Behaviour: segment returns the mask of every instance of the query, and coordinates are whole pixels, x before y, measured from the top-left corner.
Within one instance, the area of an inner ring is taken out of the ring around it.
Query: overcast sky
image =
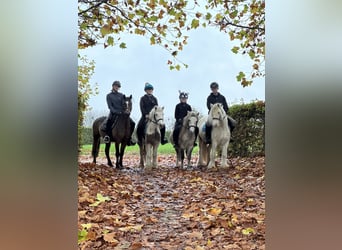
[[[180,60],[189,65],[187,69],[183,68],[179,71],[169,69],[167,62],[171,57],[166,50],[159,46],[151,46],[148,39],[141,36],[130,35],[124,38],[128,49],[122,49],[117,46],[104,49],[102,45],[79,51],[81,55],[85,55],[96,62],[96,68],[90,83],[98,83],[99,94],[90,98],[89,103],[92,109],[91,114],[107,114],[108,110],[106,102],[106,96],[110,91],[113,80],[119,80],[122,86],[120,90],[124,94],[133,96],[133,110],[132,117],[136,122],[140,117],[140,110],[139,105],[140,97],[144,95],[144,84],[149,81],[154,87],[154,94],[157,98],[160,105],[165,107],[165,118],[173,121],[175,105],[179,102],[178,95],[178,90],[189,92],[188,103],[195,109],[204,114],[207,114],[206,99],[210,92],[209,84],[214,81],[219,83],[219,90],[226,98],[229,105],[240,103],[242,98],[245,103],[257,100],[265,100],[265,78],[257,78],[252,86],[243,88],[236,80],[236,76],[240,70],[249,70],[250,62],[247,57],[234,54],[230,51],[231,43],[227,34],[221,33],[212,28],[194,30],[189,33],[188,43],[178,55]]]

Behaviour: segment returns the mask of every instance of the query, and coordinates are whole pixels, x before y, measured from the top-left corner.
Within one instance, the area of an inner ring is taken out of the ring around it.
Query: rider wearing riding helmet
[[[211,91],[212,91],[210,95],[207,98],[207,107],[210,112],[211,104],[220,103],[223,105],[223,108],[227,115],[229,108],[226,99],[222,94],[218,92],[219,87],[218,83],[214,82],[213,81],[210,85]],[[211,134],[212,126],[206,124],[206,142],[207,144],[211,144]],[[236,121],[231,118],[232,117],[227,116],[229,129],[231,133],[235,127],[236,123]],[[233,141],[232,139],[231,137],[231,141]]]
[[[181,128],[182,127],[183,119],[187,114],[189,111],[193,111],[192,110],[191,106],[187,103],[188,97],[188,93],[183,92],[179,91],[179,97],[180,101],[175,107],[175,113],[174,115],[176,120],[173,132],[173,136],[174,146],[177,147],[178,145],[178,139]],[[198,132],[198,128],[196,128],[195,131],[195,138],[197,138]],[[198,144],[194,143],[195,146]]]
[[[110,112],[107,119],[106,126],[106,134],[104,137],[104,141],[105,143],[109,143],[111,138],[110,136],[112,133],[112,126],[115,120],[119,118],[119,117],[123,112],[125,102],[123,94],[119,92],[119,87],[120,89],[121,85],[120,81],[114,81],[112,85],[112,90],[106,97],[106,101]],[[134,130],[135,125],[134,121],[130,118],[130,123],[131,131],[130,135],[131,136]],[[135,144],[130,137],[130,138],[127,145],[130,146]]]
[[[141,97],[140,102],[140,108],[142,116],[140,120],[139,121],[137,129],[137,134],[140,142],[142,137],[145,133],[145,128],[147,123],[147,119],[150,112],[154,106],[158,105],[158,101],[156,97],[153,94],[154,87],[149,83],[145,83],[144,91],[147,93],[145,95]],[[169,142],[165,139],[165,126],[164,126],[160,129],[161,135],[161,144],[163,145]]]

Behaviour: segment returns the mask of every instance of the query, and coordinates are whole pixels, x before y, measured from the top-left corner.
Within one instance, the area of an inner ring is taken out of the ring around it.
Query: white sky
[[[179,59],[190,66],[186,69],[170,71],[166,61],[172,58],[161,46],[151,46],[147,38],[140,36],[130,35],[124,38],[128,49],[122,49],[117,46],[104,49],[102,45],[79,51],[83,55],[87,55],[88,59],[94,60],[96,64],[95,71],[90,83],[98,83],[99,95],[90,97],[89,104],[92,109],[89,116],[103,114],[107,115],[108,111],[106,100],[106,96],[110,91],[113,80],[119,80],[122,86],[120,92],[133,96],[133,105],[132,118],[137,122],[140,117],[140,109],[139,105],[140,97],[144,95],[144,82],[150,82],[154,87],[154,94],[157,98],[160,105],[165,107],[165,120],[173,121],[175,105],[179,102],[178,95],[178,90],[189,92],[188,104],[203,114],[207,114],[206,99],[210,92],[209,84],[214,81],[219,83],[219,91],[226,97],[228,105],[241,103],[241,98],[246,103],[256,100],[265,100],[265,78],[256,78],[252,86],[243,88],[236,80],[236,76],[240,70],[250,72],[250,63],[249,58],[234,54],[230,51],[232,46],[227,34],[222,33],[212,28],[194,30],[189,33],[188,43],[178,55]],[[87,118],[89,121],[97,117]]]

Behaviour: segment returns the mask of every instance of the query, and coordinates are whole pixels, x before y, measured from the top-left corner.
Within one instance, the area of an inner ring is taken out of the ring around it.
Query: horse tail
[[[93,162],[96,163],[96,157],[98,156],[100,144],[100,136],[101,138],[100,132],[100,128],[103,122],[106,118],[104,115],[103,117],[97,118],[93,123],[93,128],[92,126],[93,132],[93,139],[92,150]]]

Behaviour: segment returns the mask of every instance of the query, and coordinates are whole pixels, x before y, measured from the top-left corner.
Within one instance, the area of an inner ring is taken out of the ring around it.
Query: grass
[[[174,154],[176,153],[174,148],[172,144],[170,143],[168,143],[164,145],[160,145],[158,148],[158,153],[161,154]],[[88,145],[83,145],[80,153],[78,154],[81,155],[90,156],[91,154],[92,145],[90,144],[86,144]],[[139,154],[139,146],[137,145],[133,146],[126,147],[125,152],[125,153],[138,154]],[[104,156],[104,151],[105,145],[102,143],[101,142],[99,156]],[[115,150],[115,148],[114,144],[112,144],[110,149],[110,153],[113,154]],[[193,151],[193,153],[197,153],[198,151],[198,146],[196,146]]]

